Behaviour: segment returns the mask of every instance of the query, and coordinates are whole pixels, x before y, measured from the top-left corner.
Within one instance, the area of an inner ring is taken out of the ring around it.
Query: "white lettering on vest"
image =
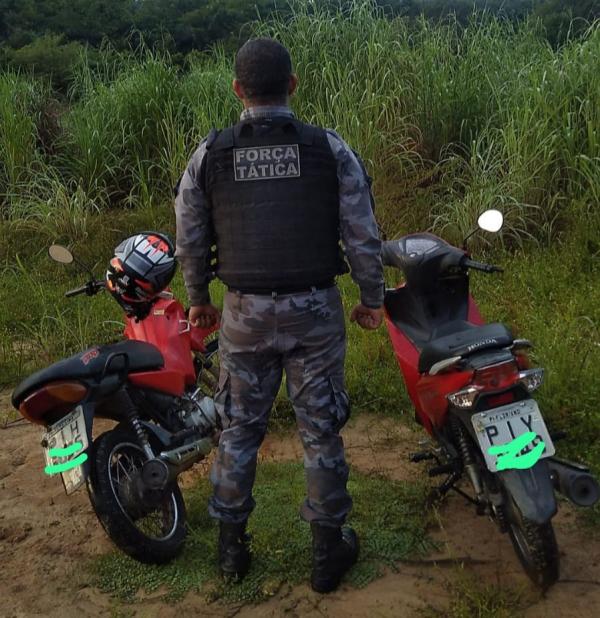
[[[300,167],[299,145],[295,144],[260,147],[234,148],[234,173],[235,181],[261,180],[287,178],[295,178],[301,176]]]

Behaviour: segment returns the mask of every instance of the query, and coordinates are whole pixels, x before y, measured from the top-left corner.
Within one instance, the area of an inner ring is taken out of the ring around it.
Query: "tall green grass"
[[[37,129],[40,119],[41,104],[50,93],[38,81],[10,72],[0,73],[0,214],[6,214],[14,197],[24,182],[36,172],[35,165],[39,158],[37,143]]]
[[[292,104],[301,118],[336,129],[362,154],[375,178],[378,221],[389,238],[416,229],[432,229],[458,242],[485,208],[498,207],[505,213],[506,224],[490,258],[504,263],[508,272],[501,280],[476,280],[476,290],[488,318],[516,324],[522,334],[538,341],[538,360],[550,368],[542,402],[557,423],[576,417],[579,435],[600,466],[600,452],[590,438],[599,428],[595,406],[600,399],[599,383],[594,373],[598,360],[598,258],[600,254],[600,21],[556,51],[549,46],[533,20],[516,25],[475,13],[467,26],[387,19],[370,2],[357,0],[344,12],[324,11],[318,3],[298,0],[288,21],[279,18],[251,25],[254,34],[275,36],[290,48],[301,84]],[[126,53],[104,48],[90,65],[83,53],[67,100],[57,104],[49,86],[24,74],[0,73],[0,382],[11,383],[35,368],[87,344],[119,336],[104,320],[119,320],[119,311],[107,299],[76,299],[66,306],[60,292],[81,280],[75,271],[60,272],[46,261],[45,249],[52,241],[70,242],[87,261],[99,263],[98,274],[118,240],[139,228],[157,227],[173,233],[172,188],[193,151],[212,126],[223,127],[235,121],[241,108],[231,89],[233,57],[221,48],[191,57],[185,69],[177,68],[166,54],[142,48]],[[409,409],[385,332],[365,333],[349,326],[348,383],[357,407],[398,412]],[[356,289],[344,278],[341,283],[347,308],[357,299]],[[48,109],[55,120],[48,139]],[[183,297],[183,284],[178,278],[175,289]]]
[[[589,205],[598,202],[600,158],[599,119],[600,77],[596,66],[600,51],[600,24],[593,24],[582,38],[569,40],[560,50],[552,50],[532,20],[518,25],[475,13],[467,27],[451,21],[436,25],[424,20],[412,25],[401,19],[389,20],[369,2],[356,0],[347,11],[333,13],[307,1],[297,1],[290,19],[255,23],[254,34],[275,36],[290,48],[301,83],[293,104],[301,118],[337,129],[380,175],[408,186],[433,176],[439,181],[424,224],[457,235],[467,232],[480,209],[496,206],[506,209],[506,235],[516,241],[553,242],[584,213],[572,211],[572,202]],[[46,87],[27,77],[8,73],[1,76],[0,197],[4,205],[14,202],[27,186],[43,185],[46,176],[66,187],[63,192],[102,208],[164,203],[195,146],[211,127],[231,124],[240,108],[231,90],[232,58],[221,49],[193,56],[185,72],[175,67],[167,55],[140,48],[128,55],[104,48],[91,69],[83,55],[70,92],[71,103],[61,117],[53,155],[43,155],[38,148],[42,107],[52,95]],[[382,221],[393,234],[399,231],[393,222],[398,208],[383,214]],[[585,214],[596,217],[595,209],[587,208]]]

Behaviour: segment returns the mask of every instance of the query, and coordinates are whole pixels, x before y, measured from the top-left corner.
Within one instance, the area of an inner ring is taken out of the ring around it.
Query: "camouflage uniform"
[[[209,505],[211,515],[226,522],[237,523],[245,520],[254,507],[252,492],[258,450],[266,432],[268,415],[285,371],[288,394],[293,404],[305,454],[304,460],[308,491],[301,513],[305,520],[339,527],[344,521],[353,503],[346,489],[348,473],[340,430],[349,416],[349,403],[344,384],[345,331],[344,316],[338,288],[331,288],[300,293],[268,296],[227,292],[225,296],[219,343],[222,370],[215,402],[224,428],[211,474],[214,492]],[[381,246],[371,205],[369,187],[363,170],[353,152],[335,132],[327,131],[328,139],[338,167],[340,232],[354,281],[360,286],[362,304],[374,308],[382,306],[384,291]],[[200,165],[206,153],[204,141],[194,154],[179,184],[176,202],[177,234],[177,251],[191,303],[196,305],[209,303],[207,261],[210,244],[210,206],[199,182]],[[272,115],[293,115],[288,107],[269,107],[244,110],[241,120]]]

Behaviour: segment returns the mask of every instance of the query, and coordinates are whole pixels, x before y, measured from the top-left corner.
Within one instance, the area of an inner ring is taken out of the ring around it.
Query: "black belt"
[[[289,286],[277,288],[241,288],[228,286],[228,290],[231,292],[241,294],[262,295],[275,297],[275,296],[295,294],[308,293],[317,290],[326,289],[335,286],[335,280],[331,279],[326,281],[307,286]]]

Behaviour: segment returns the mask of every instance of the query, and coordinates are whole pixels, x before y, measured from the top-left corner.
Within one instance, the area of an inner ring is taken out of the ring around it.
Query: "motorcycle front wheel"
[[[120,426],[101,435],[93,442],[93,453],[87,487],[92,506],[103,528],[117,547],[133,558],[143,563],[162,564],[169,562],[179,554],[185,542],[186,532],[186,519],[185,504],[180,489],[176,483],[150,507],[137,504],[132,497],[132,480],[147,459],[143,449],[138,445],[134,435]]]
[[[516,506],[509,495],[509,503],[506,510],[507,529],[517,556],[529,578],[539,587],[545,590],[551,586],[558,580],[560,572],[559,552],[553,526],[551,521],[541,524],[536,523],[520,516]]]

